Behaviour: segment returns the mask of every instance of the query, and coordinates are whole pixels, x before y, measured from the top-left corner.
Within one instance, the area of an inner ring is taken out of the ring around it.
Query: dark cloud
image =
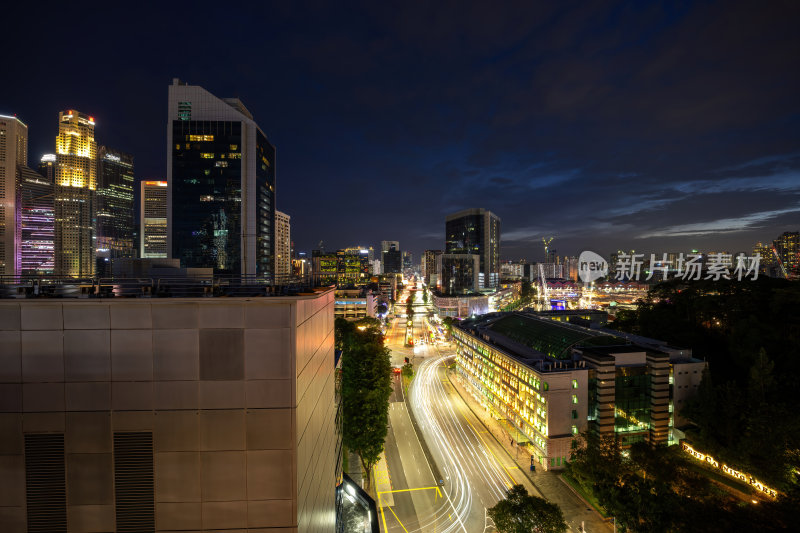
[[[32,159],[52,150],[58,110],[73,107],[96,115],[98,141],[134,153],[139,177],[164,177],[167,85],[176,76],[221,96],[240,96],[278,149],[278,207],[291,214],[296,247],[308,250],[322,240],[330,247],[395,239],[414,251],[442,247],[444,215],[458,209],[483,205],[503,218],[503,256],[540,258],[542,235],[555,235],[559,253],[577,253],[584,247],[653,249],[707,246],[743,249],[800,225],[800,151],[799,4],[777,0],[758,4],[744,1],[692,2],[503,3],[490,9],[478,2],[365,3],[357,7],[319,1],[241,5],[206,3],[135,11],[111,3],[102,10],[8,8],[10,42],[21,43],[0,84],[0,113],[17,113],[30,127]],[[83,35],[65,40],[65,26]]]

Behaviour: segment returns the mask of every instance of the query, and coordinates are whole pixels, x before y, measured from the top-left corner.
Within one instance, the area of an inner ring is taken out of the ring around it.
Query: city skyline
[[[416,19],[371,5],[352,17],[318,5],[312,12],[271,5],[268,15],[247,17],[246,26],[265,24],[267,37],[226,64],[207,66],[208,42],[191,55],[151,63],[165,49],[174,49],[188,29],[154,33],[145,44],[112,46],[99,51],[98,62],[116,60],[126,68],[72,72],[68,66],[39,69],[61,17],[57,9],[40,14],[41,46],[27,48],[8,74],[29,84],[3,84],[0,113],[15,114],[30,127],[30,161],[51,152],[57,111],[76,108],[94,116],[105,142],[136,157],[137,179],[165,179],[164,85],[177,76],[217,94],[241,96],[273,144],[280,147],[280,209],[293,215],[293,235],[297,250],[310,250],[322,239],[333,248],[355,242],[377,243],[388,236],[403,241],[417,258],[424,249],[439,248],[444,236],[438,221],[446,214],[463,208],[486,207],[504,219],[503,259],[541,256],[540,237],[555,235],[558,253],[573,255],[588,247],[604,254],[616,249],[667,250],[709,249],[744,250],[796,228],[800,206],[800,164],[797,91],[800,80],[791,65],[799,47],[791,25],[798,8],[774,3],[756,11],[738,2],[719,12],[709,6],[656,4],[623,8],[613,5],[578,12],[557,6],[488,12],[466,8],[451,18],[441,7],[428,7],[419,13],[420,21],[440,21],[437,32],[420,32]],[[326,201],[331,182],[340,190],[386,198],[400,205],[416,205],[411,221],[365,226],[362,220],[380,218],[389,205],[380,202],[346,214]],[[102,39],[113,39],[102,19],[120,8],[111,7],[86,18]],[[269,73],[255,67],[263,48],[278,50]],[[184,14],[182,29],[204,24],[198,15]],[[339,222],[320,227],[304,211]],[[125,28],[114,28],[113,43],[127,35]],[[234,9],[220,16],[238,19],[243,14]],[[749,21],[744,29],[735,24],[742,17]],[[138,31],[159,22],[142,22]]]

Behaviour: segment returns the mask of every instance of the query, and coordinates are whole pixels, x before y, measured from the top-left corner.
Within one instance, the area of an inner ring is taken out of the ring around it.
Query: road
[[[505,490],[515,483],[523,483],[532,494],[537,494],[536,490],[453,390],[441,364],[444,359],[436,346],[425,344],[409,348],[404,348],[406,317],[402,316],[395,320],[387,332],[387,342],[392,351],[393,364],[401,365],[407,356],[415,363],[417,373],[409,391],[408,403],[402,403],[402,387],[398,378],[390,407],[390,428],[386,449],[386,462],[391,480],[391,505],[386,505],[383,514],[386,531],[425,531],[456,532],[495,531],[485,511],[503,497]],[[420,308],[413,320],[415,338],[427,332],[425,312]],[[416,432],[406,409],[408,404],[413,406],[421,435]],[[423,438],[434,464],[430,465],[419,437]],[[437,467],[441,478],[442,490],[434,489],[439,481],[433,478]],[[398,304],[398,309],[405,309],[405,304]]]
[[[403,393],[400,377],[396,377],[390,407],[390,427],[386,442],[387,492],[380,495],[382,530],[390,532],[491,532],[495,530],[485,511],[502,498],[506,489],[515,483],[523,484],[531,494],[549,499],[560,506],[572,531],[578,531],[578,525],[585,520],[588,531],[611,531],[611,526],[606,523],[564,484],[557,474],[550,472],[538,472],[534,475],[535,487],[520,469],[504,447],[499,444],[455,390],[448,377],[445,364],[452,363],[453,350],[447,345],[423,344],[412,348],[404,346],[407,318],[402,312],[391,324],[387,332],[387,345],[392,349],[392,363],[401,367],[406,356],[414,363],[416,374],[406,397]],[[422,304],[421,291],[417,291],[417,308],[413,320],[414,338],[427,331],[427,310]],[[397,311],[405,311],[407,292],[398,297]],[[412,410],[419,427],[413,427],[408,408]],[[443,483],[440,490],[435,490],[439,477]]]

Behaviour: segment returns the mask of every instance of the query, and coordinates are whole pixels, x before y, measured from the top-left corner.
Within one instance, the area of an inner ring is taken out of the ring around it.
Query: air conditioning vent
[[[64,434],[27,434],[25,439],[26,494],[27,500],[27,530],[31,533],[67,533],[66,494],[64,440]]]
[[[153,441],[151,432],[122,432],[114,434],[114,465],[116,508],[117,533],[142,533],[155,532],[154,505]]]

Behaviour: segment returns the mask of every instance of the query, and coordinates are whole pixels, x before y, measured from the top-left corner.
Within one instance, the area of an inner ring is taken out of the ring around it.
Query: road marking
[[[407,529],[404,526],[397,515],[393,510],[392,507],[388,507],[397,520],[398,523],[401,527],[406,533],[409,533]]]
[[[439,491],[439,487],[437,486],[434,486],[430,487],[413,488],[407,489],[399,489],[395,490],[378,492],[378,494],[406,492],[424,490],[431,490],[435,489],[435,490]]]

